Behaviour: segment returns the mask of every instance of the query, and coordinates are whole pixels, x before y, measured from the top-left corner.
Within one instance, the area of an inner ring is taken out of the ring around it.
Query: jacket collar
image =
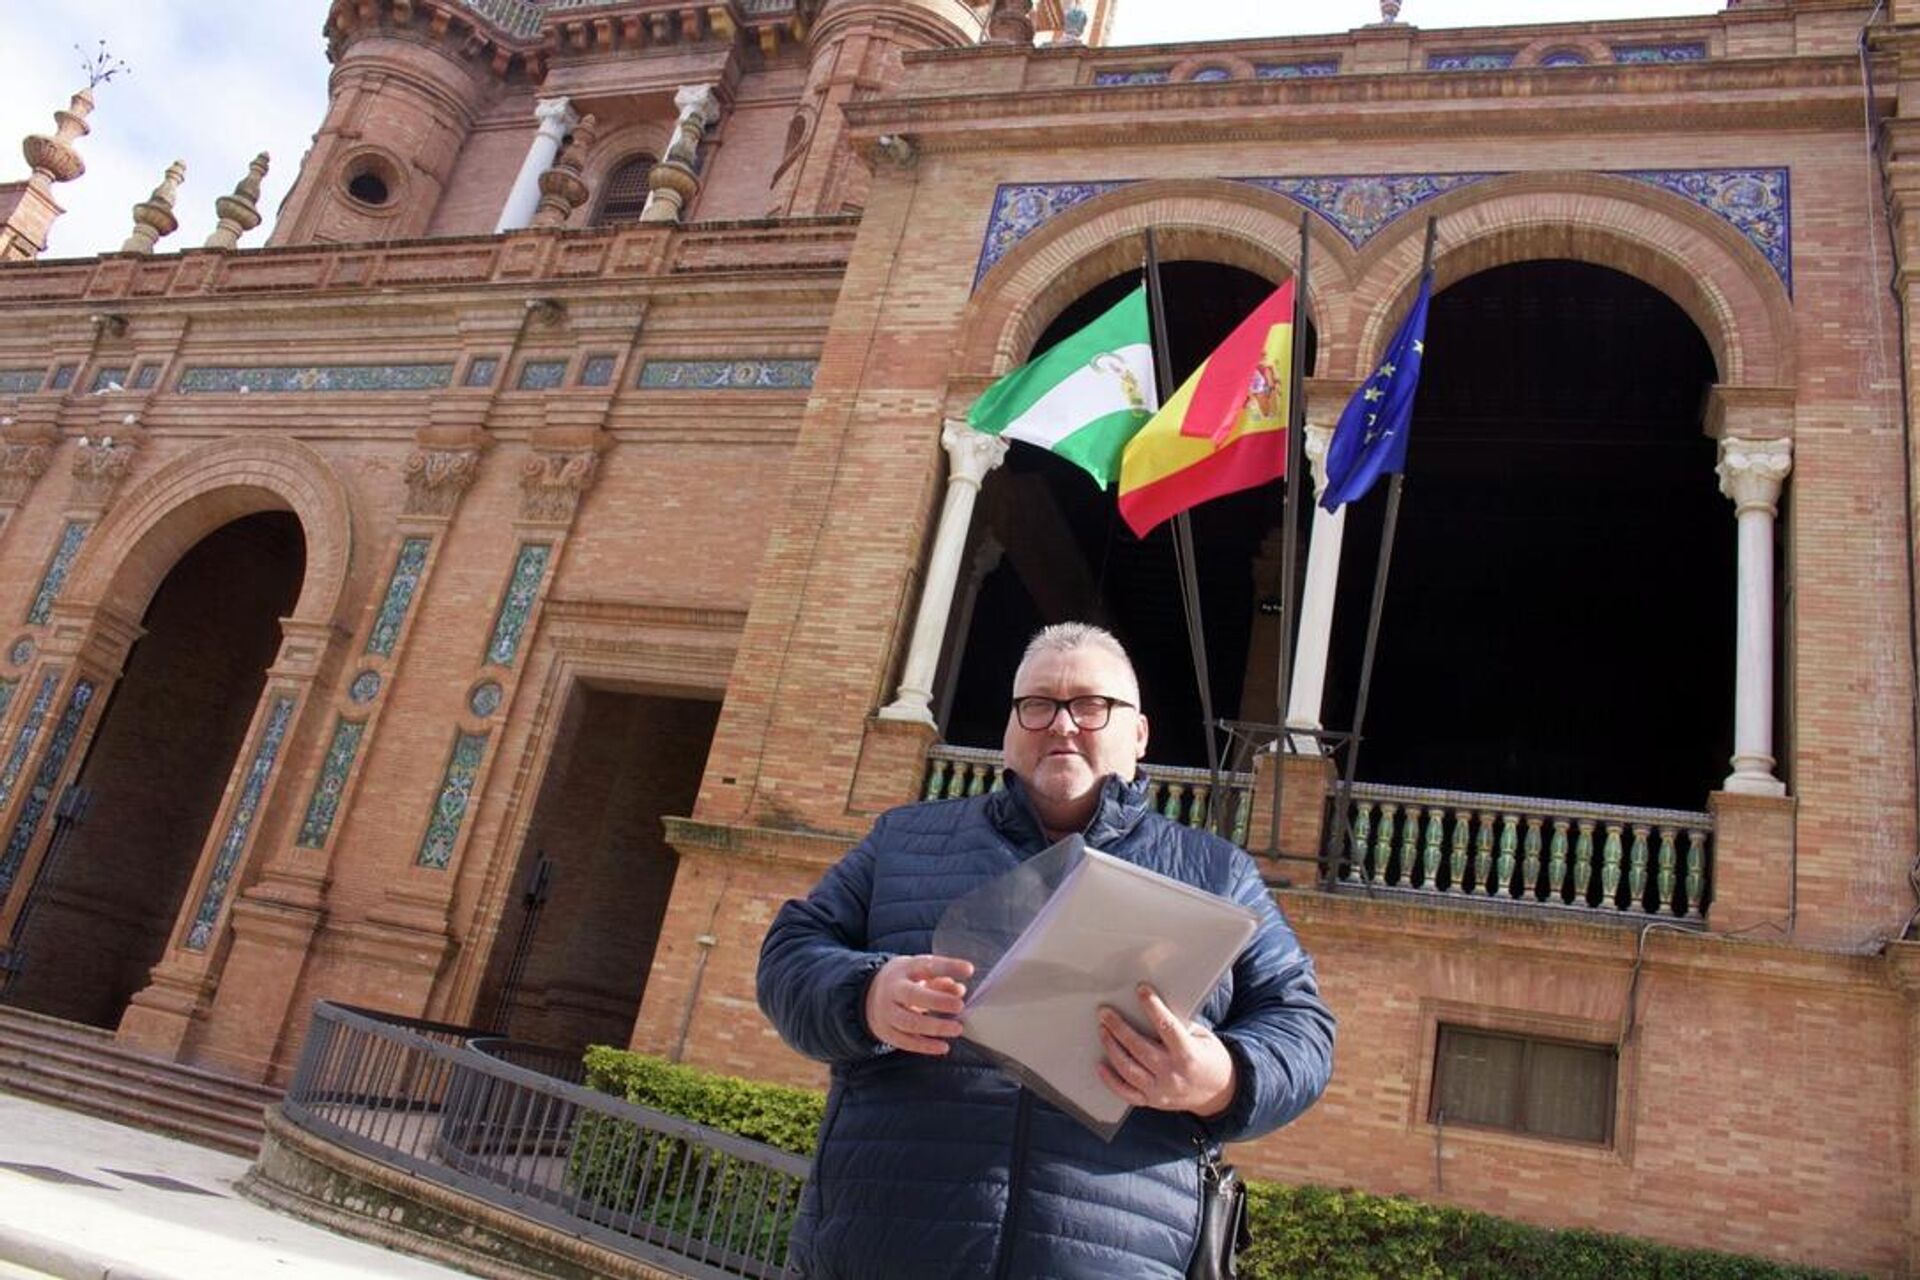
[[[1150,810],[1148,794],[1150,783],[1144,770],[1138,770],[1134,779],[1126,783],[1111,773],[1103,779],[1095,811],[1081,834],[1088,844],[1099,849],[1124,839]],[[988,818],[1001,833],[1028,853],[1039,851],[1050,844],[1032,806],[1024,781],[1009,769],[1003,773],[1004,789],[991,793],[988,799]]]

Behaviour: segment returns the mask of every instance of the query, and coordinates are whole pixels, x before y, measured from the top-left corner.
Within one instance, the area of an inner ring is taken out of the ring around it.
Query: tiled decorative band
[[[461,732],[457,736],[449,758],[443,781],[436,796],[428,827],[417,857],[418,865],[444,870],[449,864],[471,797],[477,771],[485,752],[487,735]]]
[[[818,362],[810,359],[751,358],[726,360],[687,360],[655,359],[644,362],[636,386],[650,390],[708,390],[811,389]]]
[[[337,816],[340,800],[367,726],[365,721],[355,721],[340,717],[336,723],[319,778],[311,795],[296,841],[299,847],[318,849],[324,846]]]
[[[241,794],[230,816],[211,873],[185,944],[189,950],[204,950],[212,940],[215,925],[245,847],[295,707],[295,699],[289,695],[276,696],[265,727],[247,768]]]
[[[249,367],[197,366],[184,369],[175,386],[181,394],[261,392],[274,393],[325,392],[375,392],[440,390],[452,385],[453,363],[411,363],[405,364],[316,366],[255,366]]]
[[[29,610],[26,620],[29,624],[44,624],[49,620],[51,611],[76,556],[90,529],[89,523],[84,521],[68,521],[63,529],[60,540],[44,574]]]
[[[75,682],[32,785],[26,795],[4,852],[0,852],[0,893],[10,887],[32,844],[47,810],[56,798],[62,773],[96,689],[92,681],[82,678]]]

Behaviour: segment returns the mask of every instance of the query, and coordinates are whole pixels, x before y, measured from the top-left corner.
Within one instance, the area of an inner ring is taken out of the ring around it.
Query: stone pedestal
[[[1284,758],[1281,793],[1280,851],[1277,861],[1282,875],[1295,883],[1313,883],[1323,841],[1326,803],[1337,777],[1331,758],[1290,754]],[[1275,858],[1275,851],[1271,848],[1274,789],[1273,753],[1264,751],[1256,757],[1253,808],[1246,836],[1246,846],[1259,857]]]
[[[228,919],[233,936],[204,1036],[194,1047],[193,1061],[252,1080],[265,1082],[272,1068],[274,1051],[284,1029],[312,942],[326,916],[319,906],[320,886],[291,885],[265,878],[234,903]]]
[[[876,715],[867,721],[848,805],[851,812],[875,815],[891,807],[919,800],[928,750],[938,735],[931,724]]]
[[[1724,933],[1741,932],[1772,921],[1785,931],[1791,910],[1794,801],[1791,797],[1716,791],[1707,803],[1715,823],[1711,877],[1712,899],[1706,915],[1710,931]]]

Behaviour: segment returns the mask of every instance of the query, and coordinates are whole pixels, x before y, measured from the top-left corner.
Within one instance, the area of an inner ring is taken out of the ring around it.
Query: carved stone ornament
[[[686,204],[698,187],[695,165],[699,143],[707,128],[719,118],[720,110],[718,100],[711,85],[691,85],[680,88],[675,97],[675,105],[679,113],[662,160],[649,173],[649,196],[640,216],[642,222],[675,222]]]
[[[987,24],[985,43],[1009,43],[1028,47],[1033,43],[1035,30],[1032,14],[1032,0],[993,0]]]
[[[1757,509],[1773,515],[1782,486],[1792,467],[1792,442],[1788,439],[1751,440],[1730,437],[1720,440],[1717,470],[1721,492],[1736,504],[1736,515]]]
[[[524,461],[521,468],[521,519],[529,521],[566,524],[573,520],[581,498],[597,477],[599,454],[591,448],[573,451],[539,451]]]
[[[596,136],[596,117],[590,113],[579,119],[568,142],[551,168],[541,175],[538,181],[541,196],[532,220],[533,227],[562,226],[574,209],[586,200],[589,192],[582,176],[587,155]]]
[[[70,501],[74,506],[103,509],[111,503],[116,492],[131,470],[139,447],[135,444],[109,435],[96,439],[81,437],[71,465],[73,481]]]
[[[23,502],[35,484],[51,465],[53,449],[50,443],[35,442],[31,443],[9,443],[0,448],[0,503],[16,504]]]
[[[977,489],[987,474],[1000,465],[1008,449],[1008,441],[1003,437],[974,430],[961,420],[949,418],[943,422],[941,441],[949,459],[949,483],[959,482],[968,484]]]
[[[162,181],[152,192],[147,200],[136,205],[132,210],[134,225],[131,233],[121,247],[122,252],[146,254],[151,253],[157,241],[177,229],[178,221],[173,211],[179,188],[186,175],[184,161],[176,160],[166,170]]]
[[[477,478],[480,462],[479,449],[416,449],[406,458],[405,475],[408,492],[403,512],[410,515],[452,516],[463,494]]]

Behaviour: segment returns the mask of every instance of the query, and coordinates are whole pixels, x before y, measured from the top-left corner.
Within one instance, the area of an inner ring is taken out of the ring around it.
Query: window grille
[[[637,221],[645,205],[649,192],[648,177],[655,162],[652,156],[643,153],[622,161],[609,174],[596,224],[608,224]]]

